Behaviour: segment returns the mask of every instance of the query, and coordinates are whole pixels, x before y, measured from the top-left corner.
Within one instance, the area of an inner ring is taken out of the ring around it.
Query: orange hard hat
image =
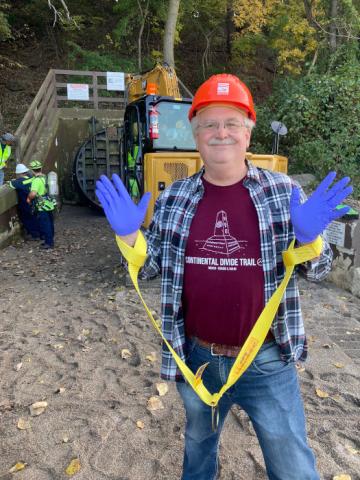
[[[256,122],[256,114],[252,96],[246,85],[236,76],[229,74],[218,74],[212,76],[201,85],[196,92],[188,115],[190,121],[195,116],[197,111],[214,103],[228,104],[245,111],[250,119]]]

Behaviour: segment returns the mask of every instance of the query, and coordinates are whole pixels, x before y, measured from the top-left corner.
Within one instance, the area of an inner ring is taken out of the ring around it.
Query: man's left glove
[[[336,210],[336,206],[342,202],[346,197],[352,193],[353,188],[346,185],[350,182],[350,177],[345,177],[329,188],[336,176],[336,172],[330,172],[313,193],[308,200],[301,204],[300,199],[300,192],[297,187],[293,187],[292,194],[290,200],[290,218],[293,225],[296,238],[300,243],[308,243],[314,241],[325,229],[332,221],[346,214],[350,208],[349,206]]]

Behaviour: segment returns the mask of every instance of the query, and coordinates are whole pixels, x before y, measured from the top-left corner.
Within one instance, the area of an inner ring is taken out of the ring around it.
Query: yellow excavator
[[[152,195],[144,224],[146,228],[151,221],[155,201],[160,192],[176,180],[196,173],[202,167],[202,161],[196,148],[190,124],[188,120],[188,112],[192,102],[192,98],[182,98],[179,89],[179,81],[173,68],[165,64],[157,64],[151,71],[138,75],[129,76],[127,83],[127,104],[124,117],[123,135],[121,145],[121,162],[120,175],[127,189],[134,200],[138,200],[146,191],[150,191]],[[259,167],[287,173],[287,158],[276,154],[260,155],[247,152],[246,157]]]

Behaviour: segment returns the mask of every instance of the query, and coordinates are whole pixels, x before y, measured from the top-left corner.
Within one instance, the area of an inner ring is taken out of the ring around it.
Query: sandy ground
[[[56,250],[42,253],[36,243],[19,243],[0,252],[1,297],[0,319],[0,479],[35,480],[58,480],[70,478],[64,471],[72,459],[80,459],[80,470],[73,477],[79,480],[174,480],[180,478],[183,442],[184,413],[175,388],[170,383],[168,394],[159,397],[156,386],[158,382],[160,341],[147,319],[134,291],[124,286],[124,275],[116,245],[104,218],[85,208],[68,206],[63,209],[56,223]],[[327,480],[341,474],[348,474],[352,480],[360,479],[359,405],[360,313],[360,300],[326,282],[314,285],[301,280],[302,301],[310,343],[310,359],[299,372],[308,420],[309,440],[316,453],[321,478]],[[262,480],[267,478],[257,440],[246,416],[235,407],[228,418],[221,444],[221,480]],[[159,312],[159,291],[157,287],[144,290],[146,299],[153,310]],[[46,401],[48,405],[40,415],[30,415],[29,406],[38,401]],[[163,409],[148,411],[147,404],[151,396],[157,396],[163,404]],[[7,473],[18,462],[27,463],[25,469],[14,474]],[[131,356],[122,359],[123,349],[129,350]]]

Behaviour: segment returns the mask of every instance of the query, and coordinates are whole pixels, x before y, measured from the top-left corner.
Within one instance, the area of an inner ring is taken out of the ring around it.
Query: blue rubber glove
[[[290,203],[290,217],[293,225],[296,238],[300,243],[309,243],[316,239],[332,221],[344,215],[350,210],[349,206],[337,210],[336,206],[344,200],[354,189],[347,185],[351,179],[346,176],[329,188],[336,176],[336,172],[330,172],[313,193],[308,200],[301,204],[300,199],[300,191],[297,187],[293,187]]]
[[[117,174],[112,175],[112,183],[105,175],[101,175],[100,179],[96,183],[96,194],[103,208],[108,221],[111,227],[117,235],[122,236],[128,235],[137,231],[140,227],[144,219],[150,198],[150,192],[145,193],[137,205],[133,202],[123,183]]]

